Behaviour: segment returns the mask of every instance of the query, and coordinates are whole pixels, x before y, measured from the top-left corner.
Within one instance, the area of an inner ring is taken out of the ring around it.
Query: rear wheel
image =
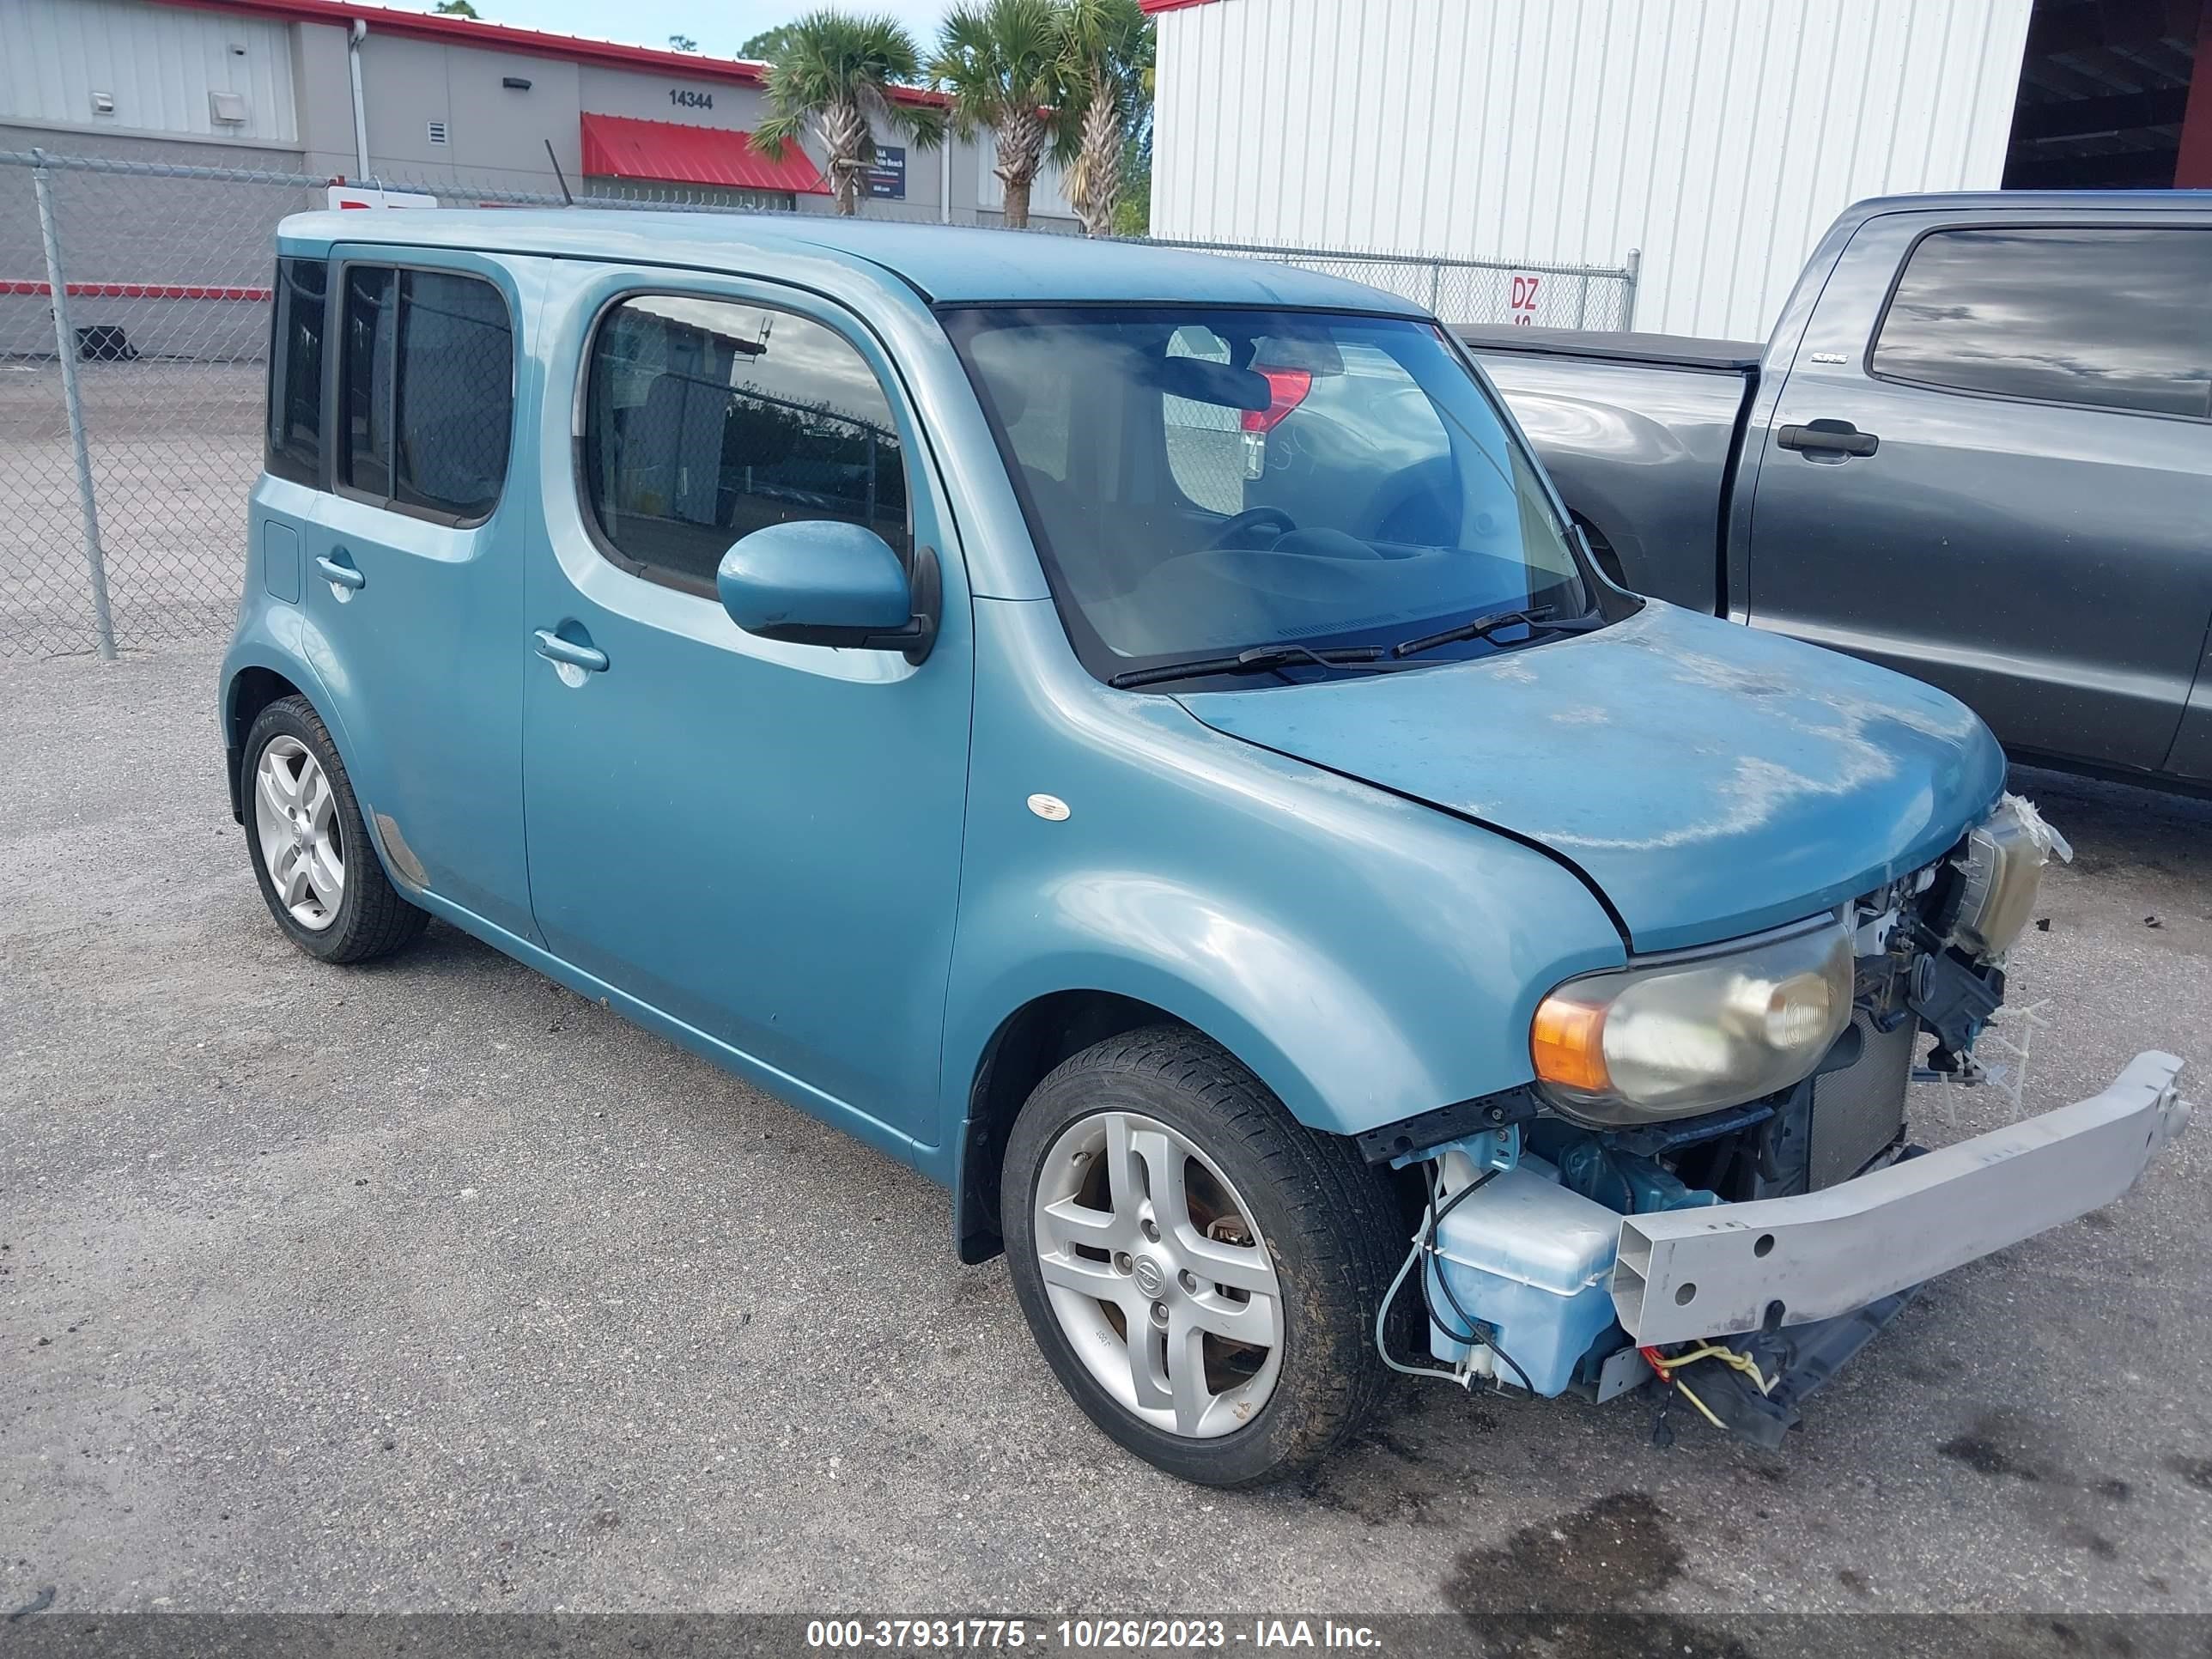
[[[1385,1188],[1345,1143],[1300,1127],[1261,1082],[1218,1045],[1183,1027],[1162,1025],[1112,1038],[1065,1061],[1030,1097],[1010,1138],[1001,1196],[1002,1226],[1017,1295],[1039,1344],[1067,1391],[1110,1437],[1171,1474],[1206,1485],[1261,1484],[1308,1466],[1365,1421],[1384,1380],[1367,1332],[1388,1278],[1395,1225]]]
[[[417,936],[428,918],[392,888],[371,844],[344,768],[321,720],[307,699],[295,696],[270,703],[252,723],[244,749],[247,842],[262,894],[277,923],[302,951],[324,961],[345,963],[368,960],[398,950]]]

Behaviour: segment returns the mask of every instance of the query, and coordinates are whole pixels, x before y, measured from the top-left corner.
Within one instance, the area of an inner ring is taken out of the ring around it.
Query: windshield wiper
[[[1296,645],[1255,647],[1234,655],[1198,659],[1121,672],[1108,678],[1107,684],[1119,690],[1189,678],[1273,671],[1296,662],[1310,662],[1324,666],[1380,662],[1385,656],[1382,647],[1371,646],[1316,649]]]
[[[1495,634],[1514,626],[1528,626],[1533,637],[1539,632],[1573,634],[1589,631],[1603,625],[1605,618],[1595,614],[1554,619],[1553,606],[1543,606],[1492,612],[1449,629],[1395,644],[1389,650],[1391,659],[1401,659],[1448,644],[1478,639],[1489,639]]]

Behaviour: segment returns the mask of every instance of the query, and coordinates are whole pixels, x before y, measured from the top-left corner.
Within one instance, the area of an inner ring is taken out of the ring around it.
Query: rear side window
[[[1996,228],[1932,233],[1914,247],[1882,323],[1869,368],[1884,378],[2010,398],[2203,418],[2212,409],[2212,230],[2118,228]]]
[[[504,482],[512,428],[514,374],[512,326],[502,295],[486,280],[457,273],[353,265],[345,273],[341,344],[339,482],[357,492],[422,515],[464,522],[481,520],[495,507]]]
[[[289,258],[279,260],[275,293],[265,468],[271,475],[312,486],[319,486],[322,453],[322,392],[327,265],[321,260]]]
[[[582,460],[583,488],[605,549],[633,574],[689,591],[711,595],[718,564],[732,543],[755,530],[785,521],[831,520],[865,525],[907,559],[911,547],[902,447],[885,392],[865,358],[833,329],[789,312],[698,298],[653,295],[622,301],[601,319],[588,364]]]

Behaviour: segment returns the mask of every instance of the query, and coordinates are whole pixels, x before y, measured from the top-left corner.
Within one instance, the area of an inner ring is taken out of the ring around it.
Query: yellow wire
[[[1665,1357],[1665,1362],[1671,1371],[1702,1359],[1714,1358],[1749,1376],[1763,1395],[1771,1394],[1773,1382],[1765,1376],[1757,1364],[1750,1357],[1721,1345],[1707,1344],[1685,1353]]]
[[[1726,1431],[1724,1425],[1680,1378],[1676,1377],[1673,1383],[1674,1388],[1695,1407],[1715,1429]]]

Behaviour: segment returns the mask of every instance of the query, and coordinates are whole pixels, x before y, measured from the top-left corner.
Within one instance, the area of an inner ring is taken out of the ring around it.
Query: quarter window
[[[273,475],[312,486],[319,485],[322,453],[322,377],[327,265],[321,260],[289,258],[279,260],[275,298],[265,470]]]
[[[1886,314],[1871,361],[1873,373],[1892,379],[2004,397],[2204,418],[2212,409],[2212,230],[2120,228],[1996,228],[1932,233],[1915,246]]]
[[[487,281],[455,273],[353,265],[346,273],[342,340],[340,482],[362,494],[434,517],[474,522],[490,514],[503,486],[512,429],[514,371],[512,329],[503,296]]]
[[[605,544],[632,573],[688,591],[712,594],[717,566],[732,542],[769,524],[825,519],[865,525],[907,559],[911,547],[902,446],[887,398],[873,371],[851,344],[832,329],[793,313],[700,298],[653,295],[622,301],[605,316],[595,335],[588,370],[582,461],[585,494]]]

